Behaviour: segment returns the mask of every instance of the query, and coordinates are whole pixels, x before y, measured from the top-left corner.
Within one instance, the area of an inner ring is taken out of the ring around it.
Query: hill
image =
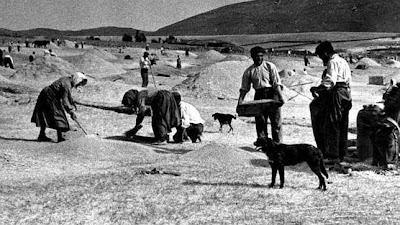
[[[304,0],[300,1],[296,0],[256,0],[254,1],[234,4],[222,7],[184,20],[160,29],[155,32],[155,35],[218,35],[251,34],[286,33],[305,32],[384,32],[400,32],[400,17],[397,10],[400,6],[400,1],[396,0],[377,1],[373,0],[348,0],[344,1],[340,0]]]

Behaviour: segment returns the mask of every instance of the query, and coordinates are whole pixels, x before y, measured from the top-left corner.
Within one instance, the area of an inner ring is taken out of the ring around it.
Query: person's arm
[[[246,95],[250,89],[251,83],[250,76],[250,72],[248,68],[244,73],[242,77],[241,87],[239,91],[240,91],[238,102],[238,105],[242,103],[243,102]]]
[[[322,85],[326,87],[327,89],[331,89],[335,85],[337,81],[338,71],[338,64],[333,62],[330,60],[327,65],[326,74],[323,80],[322,81]]]
[[[278,71],[275,65],[271,64],[270,67],[270,72],[272,76],[272,85],[276,95],[277,95],[278,106],[281,107],[285,102],[283,96],[282,89],[283,91],[283,85],[280,78]]]
[[[62,100],[65,111],[70,114],[71,118],[74,120],[76,120],[76,114],[72,111],[77,108],[76,107],[73,99],[71,93],[71,88],[69,87],[65,84],[63,84],[62,87],[63,94],[62,95]]]

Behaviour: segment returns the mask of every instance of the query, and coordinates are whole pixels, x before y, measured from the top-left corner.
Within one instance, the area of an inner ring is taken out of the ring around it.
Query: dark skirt
[[[153,112],[152,119],[152,126],[153,130],[156,140],[161,141],[165,141],[167,133],[169,133],[173,127],[177,127],[181,125],[181,120],[180,111],[178,106],[171,92],[165,90],[161,90],[157,92],[151,105],[152,111]]]
[[[40,93],[36,103],[32,117],[31,122],[35,123],[37,127],[44,127],[51,128],[63,131],[69,131],[69,124],[62,103],[61,98],[57,97],[57,94],[49,87],[45,87]]]

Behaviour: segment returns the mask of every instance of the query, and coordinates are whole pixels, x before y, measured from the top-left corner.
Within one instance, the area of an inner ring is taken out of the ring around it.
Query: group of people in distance
[[[316,48],[315,54],[321,58],[326,68],[322,74],[322,80],[320,86],[311,88],[314,99],[310,104],[311,120],[316,143],[326,159],[339,163],[343,160],[347,153],[348,117],[352,104],[350,91],[351,73],[348,63],[335,52],[330,42],[326,41],[320,43]],[[153,133],[155,138],[155,144],[164,144],[171,139],[168,135],[175,127],[177,131],[173,137],[174,142],[182,142],[190,138],[193,143],[199,140],[204,128],[204,122],[195,106],[181,100],[181,95],[177,92],[147,88],[148,80],[148,71],[151,65],[150,60],[145,60],[149,55],[146,51],[140,61],[143,90],[132,89],[125,93],[122,102],[125,106],[137,109],[136,126],[127,132],[126,136],[134,136],[140,129],[145,116],[151,112]],[[270,119],[272,138],[277,143],[283,142],[282,133],[282,124],[281,107],[285,104],[282,94],[283,86],[276,66],[272,63],[264,60],[265,49],[258,46],[251,49],[250,53],[254,63],[248,68],[243,73],[238,103],[240,105],[251,88],[255,89],[254,100],[265,99],[274,99],[276,103],[265,111],[263,115],[255,117],[257,137],[255,144],[261,139],[268,137],[267,119]],[[76,119],[74,102],[71,95],[71,89],[83,86],[88,82],[83,73],[79,72],[70,77],[63,77],[43,89],[39,96],[31,121],[40,127],[39,141],[50,141],[45,132],[46,128],[57,129],[58,141],[65,140],[61,134],[70,128],[64,110],[71,115],[71,119]]]

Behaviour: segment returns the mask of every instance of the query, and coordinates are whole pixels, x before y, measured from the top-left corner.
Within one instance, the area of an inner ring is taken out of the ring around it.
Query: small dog
[[[326,179],[328,176],[323,159],[323,155],[320,149],[308,144],[296,144],[292,145],[280,144],[275,143],[272,139],[268,138],[269,139],[260,139],[259,145],[264,153],[268,156],[269,160],[272,170],[272,180],[269,186],[272,187],[274,186],[277,172],[279,169],[280,183],[280,188],[283,188],[284,184],[284,166],[296,165],[301,162],[306,162],[314,173],[318,176],[319,180],[319,184],[318,189],[326,190],[326,185],[325,180],[321,173],[325,175]]]
[[[225,124],[229,125],[230,129],[229,128],[228,134],[231,130],[233,133],[233,128],[231,124],[232,120],[237,118],[237,114],[233,115],[232,114],[214,113],[212,116],[214,119],[219,121],[220,125],[219,131],[222,132],[222,128],[224,124]]]

